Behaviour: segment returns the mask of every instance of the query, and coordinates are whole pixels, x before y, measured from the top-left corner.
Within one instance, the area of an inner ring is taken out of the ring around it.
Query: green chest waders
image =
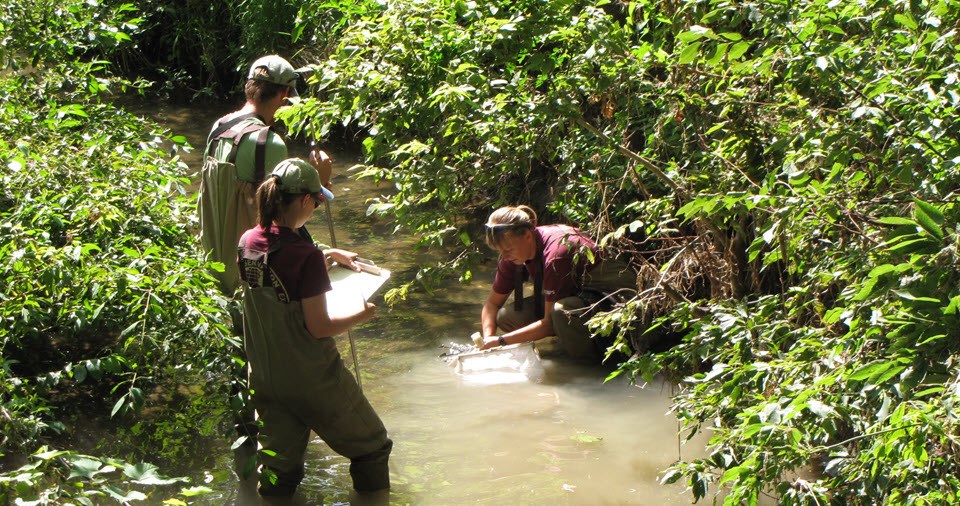
[[[266,142],[270,131],[268,126],[254,121],[255,115],[249,113],[222,123],[211,133],[205,152],[205,160],[202,168],[198,201],[201,247],[210,254],[208,260],[223,263],[224,272],[213,272],[214,277],[219,281],[221,290],[225,295],[232,296],[239,285],[239,275],[236,263],[236,245],[242,233],[256,225],[256,206],[255,195],[259,182],[263,180],[265,171]],[[238,145],[243,137],[255,132],[257,144],[255,151],[255,182],[242,181],[237,177],[236,160]],[[213,156],[217,151],[217,145],[222,142],[231,143],[224,161]]]
[[[258,438],[264,464],[288,476],[300,474],[311,429],[336,452],[351,459],[350,472],[357,490],[377,490],[389,486],[388,458],[393,445],[382,422],[343,363],[333,338],[315,338],[306,328],[302,306],[299,301],[288,301],[283,287],[269,267],[269,256],[283,245],[275,244],[266,252],[249,250],[242,243],[238,248],[242,264],[243,290],[244,340],[249,366],[249,382],[253,392],[253,402],[262,424]]]

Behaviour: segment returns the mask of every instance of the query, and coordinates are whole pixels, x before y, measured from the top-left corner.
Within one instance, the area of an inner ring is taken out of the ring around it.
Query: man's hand
[[[309,157],[309,161],[317,170],[320,177],[321,183],[324,187],[329,189],[331,177],[332,177],[332,159],[322,150],[315,148],[310,151]]]

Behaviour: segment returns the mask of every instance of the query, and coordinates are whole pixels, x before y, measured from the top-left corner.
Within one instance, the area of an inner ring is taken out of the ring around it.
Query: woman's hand
[[[375,316],[376,306],[375,304],[365,301],[365,305],[364,309],[360,313],[360,320],[356,323],[364,322],[371,319]]]
[[[502,345],[500,341],[502,336],[494,335],[484,336],[482,346],[480,346],[480,349],[483,350],[492,348],[497,347]]]
[[[346,267],[356,272],[360,272],[361,268],[355,261],[358,256],[357,253],[336,248],[331,248],[324,250],[324,254],[339,265]]]

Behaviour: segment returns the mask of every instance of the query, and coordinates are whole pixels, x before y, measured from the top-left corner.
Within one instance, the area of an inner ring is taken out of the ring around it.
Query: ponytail
[[[257,212],[258,210],[257,222],[262,228],[266,229],[270,227],[272,223],[280,217],[284,211],[299,195],[284,193],[281,189],[279,183],[279,177],[272,176],[265,179],[258,189],[256,194]]]

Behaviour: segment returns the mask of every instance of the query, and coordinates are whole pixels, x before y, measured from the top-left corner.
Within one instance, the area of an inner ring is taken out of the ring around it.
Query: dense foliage
[[[175,483],[149,465],[44,448],[53,433],[70,429],[65,407],[72,396],[108,398],[101,411],[119,416],[144,404],[168,402],[163,394],[180,382],[194,383],[228,369],[222,305],[197,254],[183,168],[162,150],[180,141],[102,100],[139,83],[112,78],[108,69],[149,70],[164,83],[218,94],[234,77],[215,77],[264,52],[296,53],[295,62],[312,61],[309,97],[283,115],[291,130],[312,138],[351,132],[366,150],[362,175],[392,182],[397,191],[370,206],[421,237],[423,246],[447,249],[452,261],[426,269],[396,295],[453,272],[467,281],[479,256],[477,225],[499,205],[527,203],[546,221],[568,221],[592,230],[605,246],[630,255],[639,272],[637,296],[595,319],[596,329],[619,338],[615,348],[633,353],[617,372],[639,380],[662,372],[680,383],[674,406],[687,431],[711,431],[709,455],[674,465],[663,480],[688,482],[696,499],[720,493],[727,504],[753,503],[766,494],[785,504],[949,504],[958,501],[958,305],[957,205],[960,6],[956,0],[874,3],[830,0],[755,3],[552,0],[439,0],[266,2],[101,4],[94,2],[43,3],[30,0],[2,6],[0,144],[4,197],[0,197],[0,318],[0,453],[34,453],[27,465],[0,475],[0,493],[51,500],[105,496],[134,501],[154,486]],[[165,438],[176,422],[146,418],[120,432]],[[654,336],[682,335],[678,346],[653,353]],[[85,487],[58,487],[82,479]]]
[[[682,382],[675,408],[688,431],[711,430],[711,455],[675,466],[664,479],[688,481],[696,498],[722,491],[728,504],[753,503],[763,494],[791,504],[953,503],[958,495],[957,377],[958,324],[957,187],[960,152],[957,120],[960,5],[955,1],[863,2],[593,2],[578,0],[404,1],[375,6],[345,30],[332,56],[314,65],[313,96],[284,117],[295,130],[324,134],[336,125],[352,125],[361,135],[368,161],[361,174],[394,183],[397,192],[370,206],[423,237],[422,244],[449,248],[454,262],[424,270],[421,281],[450,270],[469,280],[478,223],[490,210],[504,204],[528,203],[546,218],[588,226],[606,244],[631,253],[640,273],[638,296],[595,321],[600,331],[620,333],[618,347],[636,352],[619,370],[637,379],[664,371]],[[680,345],[661,353],[644,353],[649,343],[624,331],[630,324],[683,334]]]
[[[136,462],[156,458],[167,441],[153,441],[144,435],[155,432],[171,439],[169,419],[179,408],[169,394],[182,384],[201,385],[228,370],[230,340],[223,325],[225,300],[218,296],[194,235],[194,211],[184,164],[171,156],[185,141],[109,103],[109,96],[140,85],[112,77],[105,63],[93,57],[108,55],[128,41],[139,21],[130,5],[108,6],[89,1],[58,4],[28,1],[5,5],[0,55],[6,69],[0,79],[0,177],[4,189],[0,209],[0,454],[6,457],[0,478],[0,502],[24,501],[94,504],[109,496],[123,503],[146,498],[158,486],[182,483],[184,478],[164,478],[155,466]],[[90,420],[114,415],[118,439],[108,456],[85,455],[78,449],[51,449]],[[181,434],[216,431],[219,427],[181,426]],[[226,401],[219,411],[208,412],[208,420],[225,420]],[[139,445],[132,450],[123,433],[132,433]],[[150,407],[154,415],[129,416],[144,407]],[[191,487],[182,491],[187,497],[200,491]]]
[[[304,61],[317,59],[326,53],[339,32],[361,8],[362,2],[343,2],[318,9],[315,5],[289,1],[259,0],[230,0],[215,2],[185,2],[173,0],[132,0],[129,8],[135,8],[141,17],[131,42],[120,47],[110,58],[120,73],[147,78],[155,83],[151,93],[161,93],[180,100],[209,100],[242,95],[243,75],[252,61],[263,54],[275,53],[285,56],[296,65]]]

